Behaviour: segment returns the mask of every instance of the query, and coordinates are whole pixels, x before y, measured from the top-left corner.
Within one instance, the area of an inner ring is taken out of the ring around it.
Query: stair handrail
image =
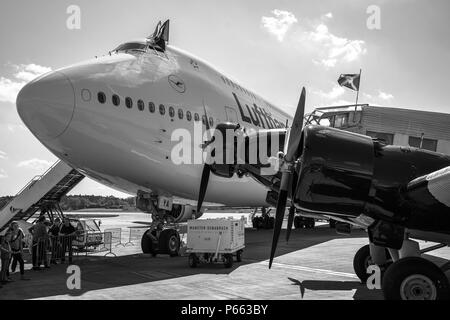
[[[6,204],[1,207],[0,206],[0,210],[6,207],[18,196],[22,193],[28,188],[35,183],[41,179],[62,160],[57,160],[51,167],[46,170],[43,174],[34,176],[19,192],[17,192],[15,196],[10,199]]]

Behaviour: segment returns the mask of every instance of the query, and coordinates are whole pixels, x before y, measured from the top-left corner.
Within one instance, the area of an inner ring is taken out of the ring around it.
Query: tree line
[[[135,197],[131,197],[123,199],[112,196],[81,195],[67,195],[62,197],[60,204],[62,210],[67,211],[73,211],[78,210],[99,208],[102,209],[124,209],[126,210],[135,209]],[[7,204],[13,197],[9,196],[0,197],[0,208]]]

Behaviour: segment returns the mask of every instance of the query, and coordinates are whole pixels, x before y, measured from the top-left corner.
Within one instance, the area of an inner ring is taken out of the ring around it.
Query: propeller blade
[[[289,210],[288,222],[287,226],[286,241],[287,243],[289,240],[292,228],[295,215],[295,207],[292,205]]]
[[[289,137],[288,147],[286,155],[286,160],[290,162],[296,160],[296,156],[298,151],[298,147],[300,143],[303,124],[305,109],[306,91],[304,87],[303,87],[294,119],[292,125],[290,132]]]
[[[278,197],[277,209],[276,212],[273,237],[271,251],[269,263],[269,269],[271,268],[276,249],[278,241],[282,226],[286,204],[288,192],[285,190],[280,190]]]
[[[203,170],[201,180],[200,188],[199,192],[199,196],[197,206],[197,212],[200,212],[206,192],[209,180],[210,173],[211,169],[209,165],[205,164]]]
[[[199,197],[197,205],[197,212],[200,212],[203,202],[206,193],[210,175],[211,170],[211,166],[209,164],[205,164],[203,169],[199,193]],[[202,146],[203,150],[206,146],[212,142],[212,138],[210,135],[210,127],[207,113],[206,109],[205,104],[203,104],[205,123],[208,139]]]
[[[269,266],[269,270],[271,268],[283,222],[287,199],[291,193],[292,185],[291,181],[293,173],[288,170],[282,171],[278,199],[272,244]],[[284,159],[287,164],[292,165],[296,159],[301,138],[305,108],[306,92],[305,88],[303,87],[292,126],[290,131],[286,154]]]

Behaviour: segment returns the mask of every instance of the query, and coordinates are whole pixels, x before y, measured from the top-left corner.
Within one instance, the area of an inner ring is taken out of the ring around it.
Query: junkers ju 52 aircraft
[[[237,172],[241,175],[249,175],[273,191],[273,204],[277,206],[269,269],[273,261],[288,201],[290,205],[286,237],[288,241],[296,209],[318,218],[332,219],[366,229],[371,243],[363,247],[355,254],[354,269],[361,281],[368,279],[367,268],[370,264],[377,264],[383,272],[382,287],[385,299],[440,299],[449,298],[449,283],[444,272],[450,268],[449,262],[440,268],[435,264],[421,257],[421,251],[417,242],[411,239],[419,239],[441,243],[431,249],[439,248],[450,244],[450,156],[415,148],[386,145],[381,141],[367,136],[322,126],[303,126],[306,93],[303,88],[292,128],[282,131],[276,129],[285,141],[277,155],[279,171],[268,176],[261,169],[266,165],[262,163],[253,164],[243,161],[230,164],[205,164],[201,182],[198,206],[200,208],[207,186],[210,171],[217,174]],[[268,134],[271,129],[247,134],[244,148],[251,148],[261,134]],[[218,124],[216,130],[222,131],[225,127],[239,130],[235,124]],[[224,149],[231,148],[237,141],[226,141],[222,133]]]

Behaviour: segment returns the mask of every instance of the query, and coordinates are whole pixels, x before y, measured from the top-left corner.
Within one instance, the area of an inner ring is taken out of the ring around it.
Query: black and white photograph
[[[110,300],[145,300],[152,309],[166,309],[171,318],[277,317],[280,300],[294,312],[317,300],[450,300],[450,12],[449,0],[329,0],[315,1],[293,0],[191,0],[95,0],[1,0],[0,9],[0,301],[0,311],[14,300]]]

